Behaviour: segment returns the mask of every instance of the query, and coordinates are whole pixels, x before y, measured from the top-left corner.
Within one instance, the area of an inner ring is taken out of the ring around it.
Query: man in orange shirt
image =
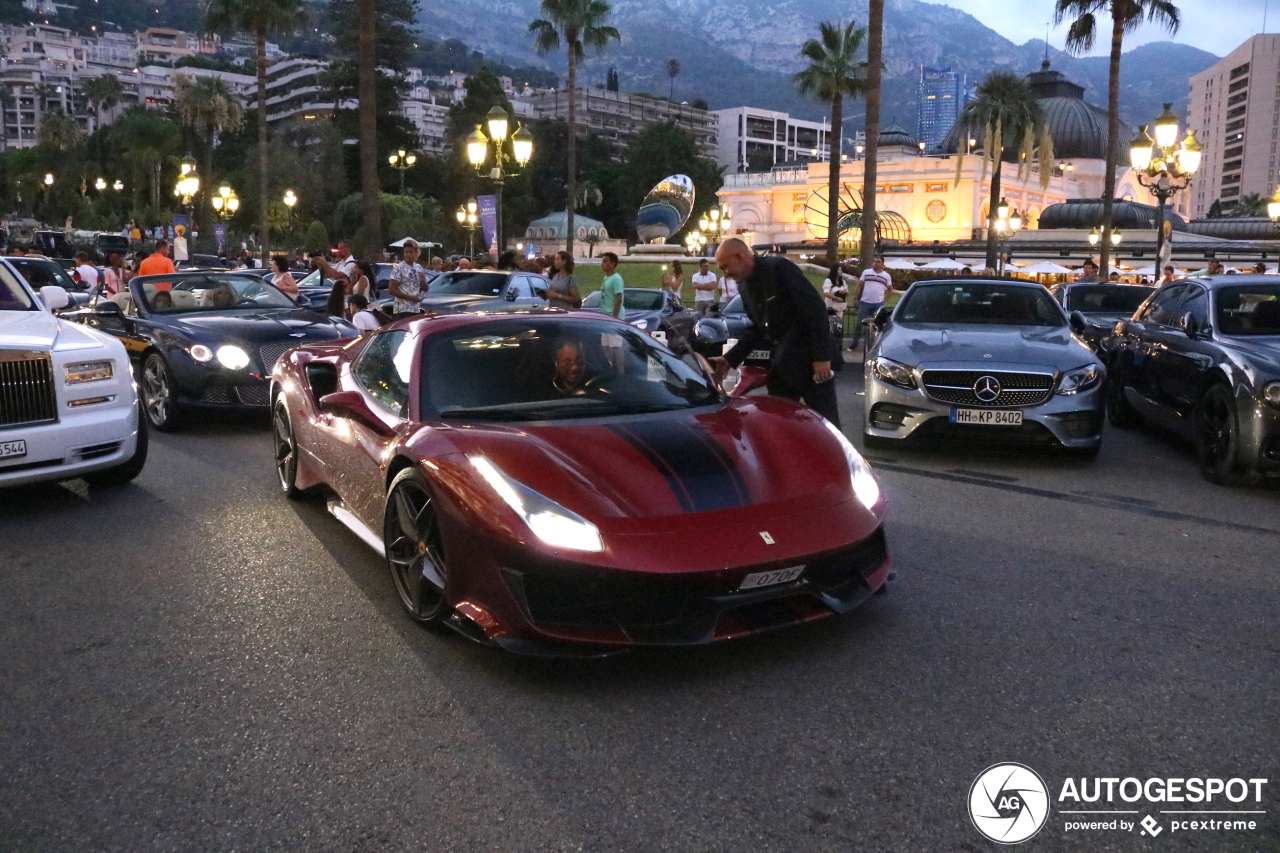
[[[139,268],[139,276],[166,274],[172,274],[176,272],[173,262],[169,259],[169,243],[164,239],[157,241],[154,253],[142,261]],[[156,290],[171,290],[172,286],[171,282],[157,282],[155,286]]]

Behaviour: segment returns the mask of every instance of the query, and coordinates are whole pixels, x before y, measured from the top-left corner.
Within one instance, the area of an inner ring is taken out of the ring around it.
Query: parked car
[[[1132,316],[1155,291],[1156,287],[1133,284],[1103,283],[1068,283],[1053,288],[1050,292],[1069,314],[1078,312],[1084,322],[1084,330],[1079,335],[1091,349],[1098,353],[1104,340],[1110,336],[1117,323]]]
[[[1110,422],[1117,427],[1132,427],[1146,420],[1194,440],[1202,474],[1214,484],[1239,485],[1263,475],[1280,476],[1280,284],[1273,276],[1235,275],[1183,280],[1164,285],[1132,318],[1119,324],[1109,353],[1110,377],[1106,394]]]
[[[1065,312],[1041,285],[1029,281],[968,279],[919,281],[913,284],[895,308],[882,308],[875,318],[876,336],[865,358],[865,446],[890,447],[925,438],[1064,448],[1087,459],[1097,455],[1102,443],[1104,367],[1098,356],[1077,338]]]
[[[4,259],[0,261],[0,487],[82,477],[99,484],[120,484],[138,476],[146,462],[148,446],[146,424],[141,418],[125,346],[110,336],[57,317],[52,312],[67,305],[67,293],[57,285],[45,285],[38,292]]]
[[[651,337],[625,323],[592,314],[531,311],[523,314],[458,314],[400,321],[349,345],[310,344],[283,357],[272,376],[275,461],[280,487],[290,498],[315,489],[331,496],[330,512],[386,560],[393,592],[412,621],[447,626],[476,641],[523,654],[601,655],[640,646],[712,643],[847,613],[883,587],[891,567],[883,530],[886,505],[872,470],[839,430],[800,403],[773,397],[726,398],[708,374],[683,362]],[[683,547],[678,539],[692,535],[699,547]]]
[[[139,364],[139,383],[144,411],[151,426],[163,431],[178,428],[187,412],[198,410],[265,412],[268,405],[267,378],[283,352],[310,341],[328,341],[357,337],[357,331],[348,323],[299,306],[288,297],[255,275],[230,272],[195,271],[133,278],[126,291],[66,316],[119,338]]]

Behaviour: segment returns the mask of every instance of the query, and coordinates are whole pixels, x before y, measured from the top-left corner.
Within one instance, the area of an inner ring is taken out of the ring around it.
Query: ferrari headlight
[[[242,369],[248,366],[250,362],[249,356],[242,348],[232,345],[224,345],[217,350],[217,359],[224,367],[234,370]]]
[[[844,452],[850,471],[853,491],[856,498],[869,510],[880,501],[881,493],[875,476],[870,467],[843,433],[829,421],[824,421],[825,425],[838,440]]]
[[[917,385],[912,369],[908,366],[883,357],[877,357],[873,363],[873,374],[879,379],[889,384],[908,389],[915,389]]]
[[[1061,395],[1072,395],[1091,388],[1099,382],[1102,374],[1101,367],[1097,364],[1091,364],[1064,372],[1057,393]]]
[[[113,362],[109,360],[65,364],[64,369],[65,382],[69,385],[73,385],[109,379],[113,378]]]
[[[604,549],[598,529],[591,523],[571,511],[504,474],[485,456],[477,454],[468,457],[474,468],[541,541],[553,547],[598,553]]]
[[[1270,405],[1280,408],[1280,381],[1274,381],[1265,385],[1262,390],[1262,398]]]
[[[193,359],[199,362],[210,362],[214,357],[214,353],[208,346],[201,344],[196,344],[189,348],[189,352]]]

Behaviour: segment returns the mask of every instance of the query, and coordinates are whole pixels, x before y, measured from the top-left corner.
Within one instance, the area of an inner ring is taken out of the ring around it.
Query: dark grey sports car
[[[1122,322],[1110,343],[1107,406],[1110,421],[1116,427],[1131,427],[1146,419],[1195,440],[1201,471],[1210,482],[1226,485],[1242,484],[1261,475],[1280,476],[1280,283],[1274,276],[1226,275],[1174,282],[1165,286],[1130,320]]]

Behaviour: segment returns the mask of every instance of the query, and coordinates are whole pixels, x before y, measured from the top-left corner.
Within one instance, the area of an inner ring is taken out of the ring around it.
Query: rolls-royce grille
[[[0,350],[0,428],[57,421],[57,407],[52,365],[49,353],[41,351],[15,350]]]
[[[1020,407],[1037,405],[1046,401],[1052,394],[1055,378],[1053,374],[992,371],[958,370],[926,370],[922,377],[925,390],[930,397],[941,402],[957,405],[993,407]]]
[[[286,343],[269,343],[264,345],[259,348],[259,356],[265,371],[268,375],[273,371],[275,364],[284,353],[300,345],[304,341],[294,341]]]

